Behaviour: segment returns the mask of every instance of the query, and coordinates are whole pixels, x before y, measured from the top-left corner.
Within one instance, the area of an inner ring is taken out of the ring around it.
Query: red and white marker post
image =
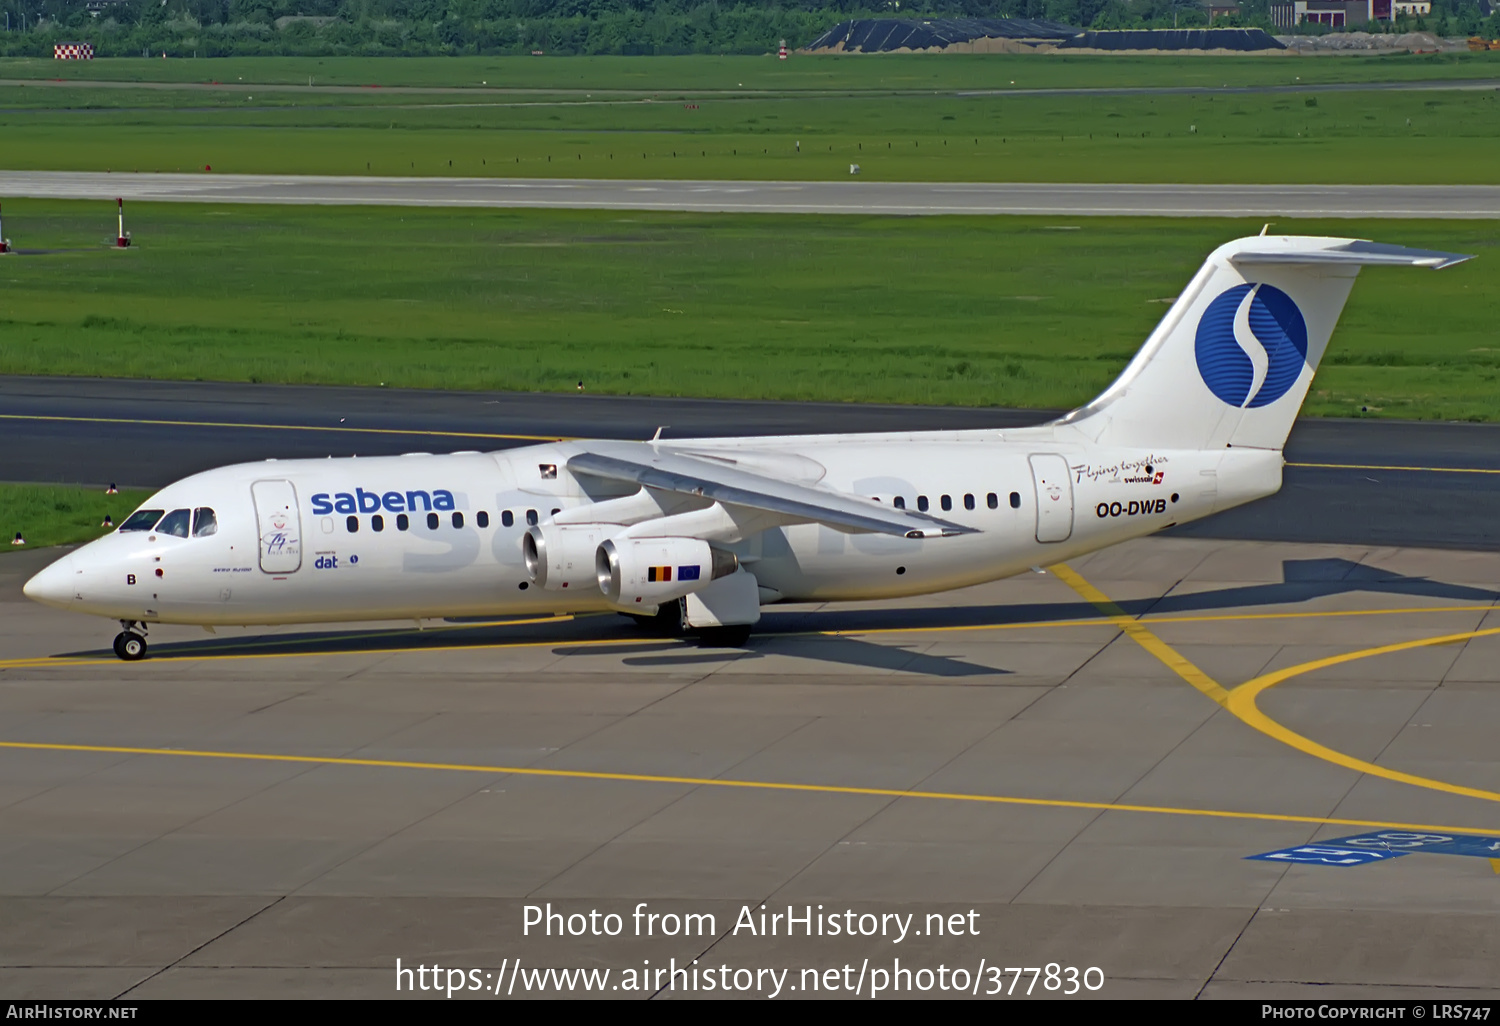
[[[123,222],[123,198],[117,198],[118,212],[118,230],[116,244],[116,248],[125,248],[129,247],[131,243],[129,235],[125,232]]]
[[[778,59],[783,60],[788,59],[788,51],[786,42],[784,39],[780,41],[778,55]]]

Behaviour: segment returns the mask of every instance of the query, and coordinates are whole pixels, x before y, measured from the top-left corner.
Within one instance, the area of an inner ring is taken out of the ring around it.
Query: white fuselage
[[[529,525],[569,510],[564,520],[588,522],[587,505],[636,491],[623,485],[608,493],[567,473],[566,463],[583,446],[562,442],[491,453],[279,461],[234,465],[189,477],[156,493],[143,509],[213,511],[217,530],[203,537],[180,537],[160,530],[117,531],[66,556],[28,586],[28,594],[59,607],[130,621],[211,625],[245,625],[506,615],[612,609],[592,581],[549,592],[532,582],[523,561],[522,539]],[[994,580],[1183,523],[1278,490],[1283,458],[1276,449],[1150,450],[1099,448],[1068,432],[1044,427],[1018,430],[670,441],[672,450],[725,453],[806,484],[918,509],[978,531],[958,536],[917,538],[841,531],[810,522],[775,526],[724,543],[759,585],[761,601],[868,600],[937,592]]]

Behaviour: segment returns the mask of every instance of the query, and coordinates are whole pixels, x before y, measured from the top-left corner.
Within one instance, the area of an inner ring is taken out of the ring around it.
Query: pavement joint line
[[[1117,616],[1040,621],[1028,621],[986,624],[789,632],[762,636],[778,638],[855,637],[878,635],[1120,626],[1121,617],[1133,624],[1165,624],[1394,615],[1486,611],[1492,607],[1473,605],[1380,609],[1309,611],[1191,616],[1166,616],[1132,621],[1122,610]],[[458,651],[485,651],[550,646],[653,645],[674,639],[625,637],[600,639],[509,641],[480,644],[276,652],[223,652],[210,648],[188,653],[158,653],[149,660],[157,663],[265,658],[282,658],[377,654],[384,655]],[[406,629],[399,631],[355,632],[322,639],[329,642],[450,632],[489,626],[505,627],[567,622],[595,614],[568,614],[560,616]],[[101,650],[98,655],[73,657],[35,656],[0,660],[0,670],[11,669],[86,666],[117,666],[119,661]],[[309,644],[293,637],[271,636],[261,639],[227,643],[224,647],[247,648]]]
[[[1253,678],[1228,692],[1154,634],[1140,621],[1131,619],[1101,591],[1063,563],[1048,568],[1083,597],[1114,618],[1129,636],[1190,684],[1218,703],[1242,722],[1269,737],[1312,757],[1356,772],[1435,791],[1500,803],[1500,793],[1451,783],[1387,768],[1337,751],[1290,730],[1261,711],[1255,701],[1260,693],[1286,680],[1327,667],[1361,659],[1413,649],[1454,643],[1500,634],[1500,627],[1457,633],[1378,646],[1314,660]]]
[[[10,420],[155,426],[212,428],[237,428],[253,430],[270,430],[461,438],[553,442],[570,440],[561,436],[445,431],[421,429],[375,428],[336,425],[308,425],[237,422],[215,422],[157,419],[89,417],[19,414],[0,414],[0,420]]]
[[[277,762],[320,765],[439,771],[709,787],[949,801],[1259,821],[1487,835],[1481,828],[1269,813],[1036,798],[1015,796],[802,783],[523,767],[248,752],[9,741],[0,741],[0,749]]]

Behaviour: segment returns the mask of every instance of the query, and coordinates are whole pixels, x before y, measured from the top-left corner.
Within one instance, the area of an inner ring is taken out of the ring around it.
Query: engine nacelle
[[[618,538],[607,540],[597,547],[596,560],[597,585],[608,600],[620,607],[659,605],[679,599],[707,585],[711,581],[731,574],[738,568],[738,559],[731,553],[713,547],[698,538],[664,538]]]
[[[595,555],[601,541],[607,534],[620,530],[618,525],[560,525],[550,523],[530,527],[522,539],[523,558],[528,575],[533,583],[547,590],[559,591],[563,590],[592,589],[596,586]]]

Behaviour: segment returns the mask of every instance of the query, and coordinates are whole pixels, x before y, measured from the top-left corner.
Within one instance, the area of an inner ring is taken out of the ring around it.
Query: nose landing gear
[[[145,627],[137,622],[121,620],[123,631],[114,638],[113,649],[118,658],[125,661],[136,661],[144,658],[147,652],[147,644],[144,635]]]

